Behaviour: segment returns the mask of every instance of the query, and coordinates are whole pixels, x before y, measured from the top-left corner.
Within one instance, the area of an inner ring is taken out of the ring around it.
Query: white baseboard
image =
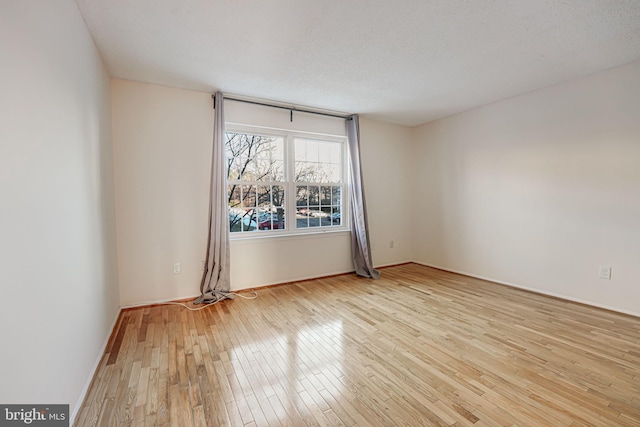
[[[345,270],[343,271],[330,272],[319,276],[300,276],[289,279],[282,281],[266,282],[266,283],[253,286],[248,286],[236,289],[232,289],[232,291],[238,291],[256,288],[260,288],[280,285],[318,279],[346,274],[353,273],[355,270]]]
[[[195,299],[201,295],[199,294],[192,294],[194,295],[179,296],[162,299],[145,301],[141,302],[123,305],[120,309],[126,309],[140,307],[148,306],[181,300]]]
[[[376,265],[374,268],[379,269],[383,269],[385,268],[398,266],[406,264],[415,263],[412,261],[396,261],[398,262],[394,262]]]
[[[304,281],[345,274],[352,273],[354,270],[346,270],[344,271],[340,271],[328,273],[321,276],[304,276],[296,277],[282,281],[267,282],[255,285],[249,285],[231,289],[231,292],[236,292],[253,289],[279,285]],[[194,295],[178,296],[162,299],[145,301],[124,305],[120,308],[124,309],[148,306],[156,304],[161,304],[178,300],[195,299],[201,295],[199,294],[192,294]]]
[[[628,310],[597,303],[566,295],[526,286],[498,280],[492,278],[474,274],[465,271],[457,270],[432,264],[429,264],[417,261],[412,261],[413,263],[449,272],[471,277],[499,284],[532,292],[565,300],[603,309],[636,317],[640,317],[640,313],[635,312]]]
[[[70,416],[70,426],[74,425],[78,414],[83,404],[93,380],[102,360],[107,348],[107,346],[116,326],[122,310],[119,308],[114,319],[96,360],[89,374],[88,379],[83,388],[79,398]]]

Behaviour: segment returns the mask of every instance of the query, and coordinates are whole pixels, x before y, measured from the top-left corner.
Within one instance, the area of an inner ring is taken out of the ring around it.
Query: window
[[[347,229],[342,217],[344,205],[345,183],[344,157],[345,139],[285,132],[279,133],[252,129],[251,131],[231,130],[226,132],[226,151],[228,184],[229,224],[232,235],[282,234]]]

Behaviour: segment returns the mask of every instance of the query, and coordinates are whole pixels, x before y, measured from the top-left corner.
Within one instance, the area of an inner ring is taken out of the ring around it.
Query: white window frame
[[[243,232],[230,232],[230,240],[241,240],[287,236],[308,235],[346,232],[350,231],[350,202],[349,197],[350,181],[347,140],[345,136],[316,133],[247,125],[226,122],[225,127],[225,144],[226,142],[226,132],[231,132],[252,134],[276,137],[282,137],[284,141],[284,156],[285,174],[284,181],[280,182],[267,181],[263,184],[282,185],[285,191],[285,229],[258,230]],[[293,180],[295,173],[295,138],[332,142],[337,142],[341,144],[341,180],[340,184],[328,183],[316,183],[320,185],[341,186],[341,214],[340,225],[296,228],[296,185],[301,184]]]

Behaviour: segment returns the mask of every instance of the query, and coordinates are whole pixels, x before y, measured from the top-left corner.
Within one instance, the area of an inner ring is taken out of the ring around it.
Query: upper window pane
[[[282,137],[278,137],[244,133],[227,132],[225,145],[229,180],[256,181],[284,181],[285,170],[284,163],[284,141]]]
[[[337,183],[341,182],[342,144],[338,142],[326,141],[319,141],[300,138],[296,138],[294,147],[295,151],[295,182],[323,183]]]

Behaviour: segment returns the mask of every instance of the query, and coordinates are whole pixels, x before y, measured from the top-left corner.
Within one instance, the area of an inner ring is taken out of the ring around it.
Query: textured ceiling
[[[408,125],[416,125],[485,104],[640,59],[640,0],[345,0],[341,1],[295,0],[246,1],[240,0],[76,0],[110,74],[115,77],[209,92],[221,90],[227,93],[347,113],[357,113],[381,120]]]

